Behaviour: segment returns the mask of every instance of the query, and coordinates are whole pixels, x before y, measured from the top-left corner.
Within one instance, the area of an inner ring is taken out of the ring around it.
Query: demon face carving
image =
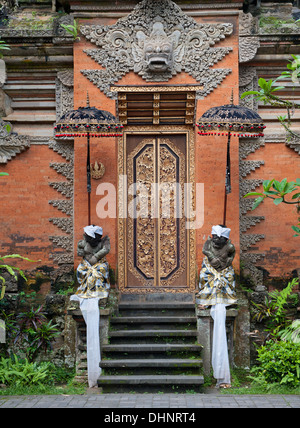
[[[136,35],[139,44],[133,44],[133,50],[134,58],[137,64],[134,71],[141,72],[143,69],[143,74],[148,72],[153,73],[163,73],[167,71],[171,71],[173,67],[174,53],[178,54],[178,47],[180,36],[180,31],[176,30],[168,36],[164,30],[164,25],[160,22],[155,22],[150,36],[148,36],[142,31],[138,31]]]

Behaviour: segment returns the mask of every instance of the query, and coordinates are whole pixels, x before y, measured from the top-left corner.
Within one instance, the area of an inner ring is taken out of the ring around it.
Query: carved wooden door
[[[164,289],[183,291],[187,288],[187,235],[183,198],[186,179],[186,135],[169,135],[161,136],[145,135],[128,135],[126,146],[126,166],[129,192],[128,199],[128,214],[126,232],[127,288],[145,289],[154,292]]]

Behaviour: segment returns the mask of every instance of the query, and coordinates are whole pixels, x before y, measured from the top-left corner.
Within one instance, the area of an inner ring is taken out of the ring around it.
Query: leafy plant
[[[300,139],[300,135],[291,129],[291,119],[295,109],[300,108],[300,104],[282,98],[277,95],[277,91],[285,89],[285,85],[278,86],[278,81],[284,79],[288,79],[295,85],[299,83],[300,79],[300,55],[291,55],[292,58],[287,65],[287,70],[280,75],[275,80],[271,79],[267,81],[261,77],[258,81],[258,85],[260,89],[257,91],[246,91],[241,96],[242,99],[251,94],[255,100],[262,101],[265,105],[267,104],[286,109],[287,114],[282,116],[277,116],[280,123],[285,129],[290,139],[293,138]]]
[[[274,80],[270,79],[271,80],[267,81],[263,78],[258,79],[258,84],[261,90],[257,91],[248,91],[244,92],[241,96],[242,99],[249,95],[254,95],[253,99],[254,98],[260,101],[263,101],[265,105],[266,104],[270,103],[272,104],[280,102],[282,102],[282,100],[278,100],[276,96],[272,94],[277,91],[286,88],[283,86],[277,86],[277,82],[278,78]]]
[[[30,329],[30,328],[34,328],[35,330],[39,327],[37,326],[42,324],[42,322],[46,320],[46,317],[44,312],[42,312],[43,307],[41,305],[36,309],[31,308],[29,311],[20,313],[17,315],[17,319],[19,322],[21,331],[26,331]]]
[[[277,206],[281,203],[283,203],[291,205],[295,205],[298,213],[300,212],[300,178],[298,178],[294,181],[288,182],[286,177],[281,182],[274,179],[270,180],[265,180],[263,183],[263,192],[251,192],[247,193],[244,197],[257,196],[254,202],[252,209],[253,210],[259,206],[266,198],[272,199],[275,205]],[[299,224],[296,226],[292,226],[292,229],[297,233],[293,236],[300,236],[300,218],[298,218]],[[289,195],[289,200],[286,199],[287,195]]]
[[[253,302],[252,303],[256,310],[252,320],[259,322],[265,321],[266,325],[266,330],[272,338],[276,338],[279,331],[287,327],[290,321],[287,315],[287,309],[286,304],[294,288],[299,282],[299,278],[293,278],[284,289],[280,291],[276,290],[270,293],[265,297],[265,301],[260,304]]]
[[[6,334],[7,338],[14,338],[18,331],[17,322],[15,316],[15,314],[11,313],[9,314],[3,310],[1,310],[0,313],[0,319],[2,319],[4,321],[6,330]]]
[[[17,386],[21,384],[24,385],[42,385],[47,379],[52,363],[48,362],[43,362],[39,364],[35,362],[29,362],[27,359],[23,360],[19,359],[16,355],[13,355],[12,358],[6,358],[2,357],[0,360],[0,382],[7,385],[16,384]]]
[[[51,319],[48,323],[44,312],[42,312],[43,307],[41,305],[36,309],[31,308],[29,311],[20,313],[17,317],[18,325],[19,323],[18,331],[15,338],[14,343],[19,341],[23,344],[26,355],[30,360],[34,360],[40,350],[43,350],[46,354],[47,350],[53,349],[51,343],[59,334],[57,329],[57,325],[53,325]]]
[[[268,341],[265,346],[261,346],[258,350],[258,358],[259,366],[253,367],[251,370],[251,376],[249,376],[253,382],[265,386],[268,390],[273,384],[287,385],[292,387],[296,387],[300,385],[300,344],[297,344],[289,342],[277,341],[279,342]]]
[[[74,293],[74,288],[72,287],[68,287],[70,288],[58,290],[56,294],[61,295],[66,295],[66,296],[70,294]]]
[[[19,294],[20,304],[22,305],[31,300],[33,301],[36,297],[36,293],[37,294],[35,291],[27,292],[21,291]]]
[[[73,25],[69,24],[69,25],[64,24],[60,24],[60,26],[66,30],[67,32],[73,36],[73,40],[76,41],[77,39],[80,40],[80,37],[78,37],[79,28],[79,24],[78,23],[74,18]]]
[[[287,326],[287,327],[279,332],[278,335],[283,341],[292,342],[298,344],[300,344],[300,320],[298,319],[293,321],[291,325]]]
[[[34,358],[37,353],[38,353],[41,348],[45,353],[49,350],[52,350],[52,341],[60,334],[57,329],[57,324],[53,325],[51,320],[47,323],[42,323],[40,327],[35,330],[31,332],[31,336],[30,349],[31,358]]]
[[[8,44],[7,44],[2,40],[0,40],[0,55],[0,59],[3,58],[3,53],[1,51],[4,50],[10,50],[10,48]]]
[[[3,269],[5,270],[12,276],[17,280],[17,273],[23,278],[27,281],[27,279],[24,273],[20,268],[11,266],[12,265],[4,264],[0,264],[0,270]],[[32,260],[31,260],[18,254],[14,254],[10,255],[0,256],[0,263],[2,263],[7,260],[5,259],[15,258],[19,258],[26,261],[33,262],[37,262]],[[2,289],[0,297],[0,300],[3,299],[5,292],[5,279],[1,274],[0,276],[0,281],[2,281]]]

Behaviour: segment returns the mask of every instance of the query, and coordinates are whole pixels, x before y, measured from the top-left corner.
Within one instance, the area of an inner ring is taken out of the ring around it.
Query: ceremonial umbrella
[[[112,113],[104,110],[100,110],[94,107],[90,107],[89,101],[89,97],[87,94],[87,103],[86,107],[80,107],[76,110],[67,111],[56,123],[54,127],[55,133],[55,138],[59,140],[63,138],[63,140],[74,137],[87,137],[87,161],[86,165],[87,173],[88,210],[88,224],[91,224],[90,213],[91,174],[90,153],[90,137],[100,138],[103,137],[115,137],[122,136],[122,130],[123,126]]]
[[[202,136],[210,136],[214,135],[221,136],[227,136],[227,156],[225,182],[225,191],[224,204],[223,223],[225,226],[226,222],[227,198],[227,194],[231,193],[230,162],[230,140],[232,135],[245,138],[258,138],[264,136],[263,131],[265,126],[261,117],[256,112],[246,106],[233,105],[233,95],[231,98],[231,104],[224,105],[211,108],[201,116],[197,123],[199,129],[198,134]]]

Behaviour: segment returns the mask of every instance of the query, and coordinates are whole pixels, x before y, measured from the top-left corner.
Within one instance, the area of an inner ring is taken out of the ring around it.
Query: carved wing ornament
[[[31,143],[30,141],[30,137],[25,135],[19,135],[15,132],[11,132],[13,126],[9,122],[5,122],[0,118],[0,164],[5,164],[18,154],[29,148]]]
[[[232,70],[227,68],[217,69],[211,68],[232,51],[232,47],[214,47],[214,45],[233,33],[233,26],[229,23],[216,24],[198,23],[192,18],[183,13],[181,9],[170,0],[144,0],[138,4],[128,16],[120,19],[112,26],[90,25],[81,26],[81,32],[90,42],[95,44],[98,48],[83,51],[104,68],[103,70],[80,70],[84,75],[108,96],[112,98],[117,96],[110,91],[110,86],[118,81],[128,72],[133,71],[149,82],[166,82],[179,72],[185,72],[189,74],[198,82],[205,87],[198,93],[198,97],[203,97],[209,94]]]

